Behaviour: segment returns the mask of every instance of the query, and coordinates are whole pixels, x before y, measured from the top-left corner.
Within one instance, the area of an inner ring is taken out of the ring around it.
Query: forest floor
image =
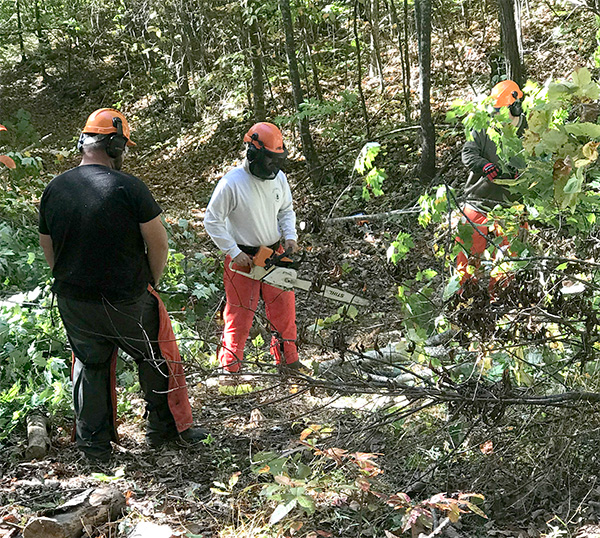
[[[91,530],[90,537],[126,537],[141,521],[159,525],[147,536],[234,537],[272,536],[337,537],[401,535],[397,513],[375,496],[367,497],[356,485],[361,474],[351,459],[327,458],[327,449],[336,448],[352,453],[369,453],[382,472],[369,478],[372,490],[388,494],[403,492],[420,501],[441,492],[472,492],[484,495],[486,519],[472,514],[445,528],[440,537],[600,537],[600,488],[597,450],[600,429],[594,408],[564,410],[511,408],[495,421],[467,410],[464,416],[441,404],[412,415],[413,404],[402,397],[342,386],[346,378],[338,377],[339,386],[283,377],[264,359],[264,349],[248,351],[248,364],[257,379],[238,390],[218,388],[213,374],[190,361],[188,381],[195,419],[212,433],[207,443],[193,447],[168,446],[154,451],[144,444],[143,401],[121,391],[120,400],[125,410],[119,429],[121,440],[110,463],[98,468],[84,461],[70,440],[71,425],[66,417],[52,417],[52,448],[45,460],[25,460],[26,435],[21,431],[0,454],[0,538],[18,538],[26,522],[38,512],[64,502],[87,488],[111,484],[127,495],[127,512],[121,519]],[[340,305],[300,291],[297,295],[300,354],[304,364],[322,366],[341,357],[351,362],[351,351],[381,348],[402,338],[400,309],[395,295],[398,284],[436,263],[430,239],[410,214],[389,219],[360,219],[327,225],[326,218],[412,207],[422,188],[414,178],[416,129],[383,138],[386,152],[386,197],[366,203],[360,197],[361,179],[350,172],[357,150],[341,155],[336,147],[318,148],[332,175],[321,185],[313,186],[294,152],[289,172],[299,222],[304,223],[300,238],[305,257],[298,276],[305,278],[324,277],[329,283],[371,299],[372,307],[360,309],[356,317],[317,332],[314,321],[335,315]],[[124,169],[145,179],[174,226],[184,217],[196,234],[189,250],[219,257],[202,228],[203,211],[217,179],[241,158],[243,123],[232,119],[206,126],[188,126],[181,137],[175,124],[153,141],[153,133],[139,131],[138,148],[129,157]],[[77,163],[77,156],[59,157],[101,97],[97,94],[83,95],[76,104],[60,95],[60,88],[16,76],[3,90],[3,106],[29,109],[39,134],[52,136],[41,149],[48,177]],[[312,485],[317,511],[309,516],[296,507],[283,527],[268,525],[277,497],[269,505],[258,493],[274,481],[268,474],[257,474],[251,459],[265,450],[282,456],[290,467],[304,462],[322,482]],[[440,167],[451,184],[463,175],[458,155],[461,139],[448,128],[438,149]],[[386,251],[400,230],[411,231],[419,252],[397,266],[387,263]],[[209,343],[215,346],[221,329],[215,317],[198,327]],[[577,62],[577,50],[561,55],[563,72]],[[262,314],[258,316],[254,335],[269,341]],[[305,445],[309,426],[316,432],[314,449]],[[387,123],[391,132],[396,111],[391,106]],[[444,131],[442,105],[436,115]],[[407,367],[412,364],[410,349],[405,351]],[[543,75],[548,67],[531,65]]]
[[[196,447],[167,446],[154,451],[144,444],[143,401],[121,390],[120,403],[129,400],[119,430],[121,441],[111,462],[99,468],[86,463],[70,440],[71,424],[63,417],[53,417],[51,453],[40,462],[24,459],[25,435],[17,436],[3,452],[0,464],[0,537],[17,538],[29,518],[72,497],[88,488],[111,484],[127,495],[127,513],[120,519],[91,530],[90,537],[126,537],[142,522],[155,524],[146,536],[235,537],[280,536],[333,537],[402,535],[395,512],[374,496],[367,501],[355,484],[361,474],[351,460],[337,461],[322,454],[332,448],[371,455],[382,472],[370,479],[373,491],[391,494],[402,491],[417,501],[442,492],[474,492],[486,497],[482,508],[488,520],[472,514],[445,528],[439,536],[472,538],[490,536],[513,538],[552,536],[598,537],[600,532],[593,524],[600,514],[600,488],[595,448],[600,440],[594,413],[510,409],[497,421],[453,414],[446,406],[435,406],[413,415],[407,399],[371,390],[327,386],[307,378],[292,380],[280,377],[261,350],[247,350],[248,371],[257,374],[253,383],[237,390],[218,388],[214,375],[190,361],[188,381],[195,419],[212,433],[208,442]],[[352,363],[351,351],[378,348],[402,339],[401,316],[395,293],[398,284],[432,263],[433,253],[426,234],[409,215],[391,219],[359,219],[327,226],[323,217],[380,212],[413,205],[420,189],[414,181],[404,184],[402,172],[391,173],[385,200],[364,204],[356,194],[360,187],[355,177],[314,188],[297,165],[289,171],[300,222],[307,223],[300,239],[306,256],[300,270],[300,277],[324,276],[329,284],[352,290],[372,301],[372,307],[360,309],[357,317],[318,332],[309,328],[318,320],[334,315],[340,305],[300,291],[297,295],[300,351],[303,363],[323,365],[344,355]],[[232,125],[209,145],[196,141],[195,150],[171,163],[156,157],[153,164],[134,156],[130,171],[146,178],[175,226],[180,216],[189,219],[197,236],[190,247],[215,257],[216,253],[202,229],[202,210],[223,167],[217,164],[203,171],[202,180],[192,180],[196,166],[221,146],[225,161],[239,158],[239,126]],[[257,475],[253,457],[267,450],[295,464],[302,462],[315,471],[317,511],[310,516],[295,508],[281,526],[269,526],[269,518],[278,500],[266,504],[259,492],[274,480],[267,474]],[[399,230],[411,230],[419,253],[397,266],[387,263],[386,250]],[[412,157],[402,149],[416,141],[408,139],[388,147],[398,155],[391,165],[402,171]],[[199,328],[209,342],[216,344],[221,326],[212,318]],[[316,449],[305,446],[308,427],[328,432],[314,435]],[[253,337],[260,334],[268,341],[264,318],[259,313]],[[451,145],[442,162],[456,162],[456,147]],[[339,184],[350,185],[348,197],[341,199]],[[406,352],[406,367],[412,366],[410,350]],[[557,485],[570,482],[569,491]]]

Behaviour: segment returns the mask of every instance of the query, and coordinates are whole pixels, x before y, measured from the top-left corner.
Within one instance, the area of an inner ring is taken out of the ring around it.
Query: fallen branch
[[[365,221],[378,220],[397,215],[414,214],[421,212],[421,208],[417,207],[409,207],[411,208],[393,210],[391,211],[367,215],[363,214],[359,214],[342,217],[330,218],[323,221],[324,224],[328,225],[348,221]]]
[[[483,384],[475,384],[467,386],[457,385],[451,387],[417,386],[412,386],[402,383],[398,383],[392,378],[381,381],[371,376],[367,382],[356,378],[348,379],[337,379],[332,382],[320,379],[313,379],[308,382],[306,377],[301,378],[309,385],[341,393],[345,395],[364,394],[384,394],[388,396],[403,396],[412,401],[431,400],[440,403],[469,403],[477,406],[494,405],[509,405],[564,406],[576,403],[600,403],[600,393],[580,392],[567,392],[559,394],[541,395],[529,395],[517,389],[504,392],[494,392],[495,386],[487,386]]]
[[[125,497],[116,487],[107,487],[106,488],[88,489],[64,504],[54,509],[44,512],[45,515],[30,520],[23,531],[23,538],[79,538],[83,533],[85,528],[96,528],[119,517],[125,506]]]

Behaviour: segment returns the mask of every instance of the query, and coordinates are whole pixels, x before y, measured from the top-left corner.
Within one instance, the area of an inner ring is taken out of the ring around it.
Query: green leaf
[[[591,74],[587,68],[577,68],[572,74],[572,79],[574,84],[580,87],[584,87],[592,82]]]
[[[460,288],[460,276],[454,275],[448,282],[444,289],[443,296],[444,301],[448,299],[454,295]]]
[[[113,476],[102,473],[92,473],[91,476],[97,480],[104,482],[110,482],[117,481],[123,479],[125,473],[124,468],[118,468]]]
[[[308,478],[312,473],[312,469],[308,466],[302,463],[299,463],[298,466],[297,473],[296,473],[298,478],[304,480]]]
[[[583,173],[581,173],[579,168],[576,173],[572,175],[568,180],[563,190],[564,194],[573,194],[580,193],[581,189],[584,179]]]
[[[600,138],[600,125],[592,123],[586,122],[581,123],[576,123],[564,125],[564,128],[566,132],[575,136],[579,136],[591,138]]]
[[[576,89],[575,85],[567,82],[561,82],[559,83],[552,83],[549,85],[547,95],[550,102],[562,100],[562,99],[575,93]]]
[[[362,175],[366,170],[370,170],[372,168],[374,159],[378,155],[381,150],[381,145],[376,142],[369,142],[364,145],[355,162],[354,169]]]
[[[348,305],[348,306],[341,307],[338,311],[339,313],[348,317],[351,319],[355,320],[358,314],[359,313],[357,308],[356,307],[352,305]]]
[[[305,495],[301,495],[295,498],[298,503],[309,515],[314,513],[316,509],[315,503],[311,497]]]
[[[567,142],[567,137],[566,133],[561,130],[552,129],[552,130],[547,131],[541,136],[542,144],[546,147],[548,151],[552,152],[556,151]]]
[[[286,504],[279,504],[274,511],[271,516],[269,522],[272,525],[276,524],[289,514],[295,507],[297,503],[296,499],[295,499]]]

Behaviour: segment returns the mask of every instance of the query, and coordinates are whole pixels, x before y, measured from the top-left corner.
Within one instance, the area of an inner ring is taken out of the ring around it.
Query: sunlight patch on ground
[[[308,397],[307,402],[315,406],[318,404],[329,408],[342,409],[348,409],[373,412],[385,408],[392,406],[406,406],[410,404],[409,400],[403,396],[398,396],[394,397],[379,395],[372,395],[358,396],[353,395],[345,396],[331,397],[330,401],[324,405],[323,398]]]

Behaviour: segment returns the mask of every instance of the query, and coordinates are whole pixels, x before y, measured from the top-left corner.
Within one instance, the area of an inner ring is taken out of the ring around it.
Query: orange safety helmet
[[[284,143],[282,134],[278,127],[271,123],[265,122],[261,122],[252,126],[245,135],[243,140],[247,143],[253,145],[256,149],[265,151],[284,159],[288,153]]]
[[[85,126],[82,131],[83,134],[101,134],[106,135],[115,134],[119,134],[127,139],[127,146],[136,146],[136,144],[130,140],[130,128],[126,119],[122,113],[114,109],[108,108],[103,108],[95,111],[88,118]]]
[[[511,80],[504,80],[494,86],[491,92],[491,96],[494,101],[493,107],[497,108],[511,105],[518,99],[522,99],[523,93],[517,84]]]

